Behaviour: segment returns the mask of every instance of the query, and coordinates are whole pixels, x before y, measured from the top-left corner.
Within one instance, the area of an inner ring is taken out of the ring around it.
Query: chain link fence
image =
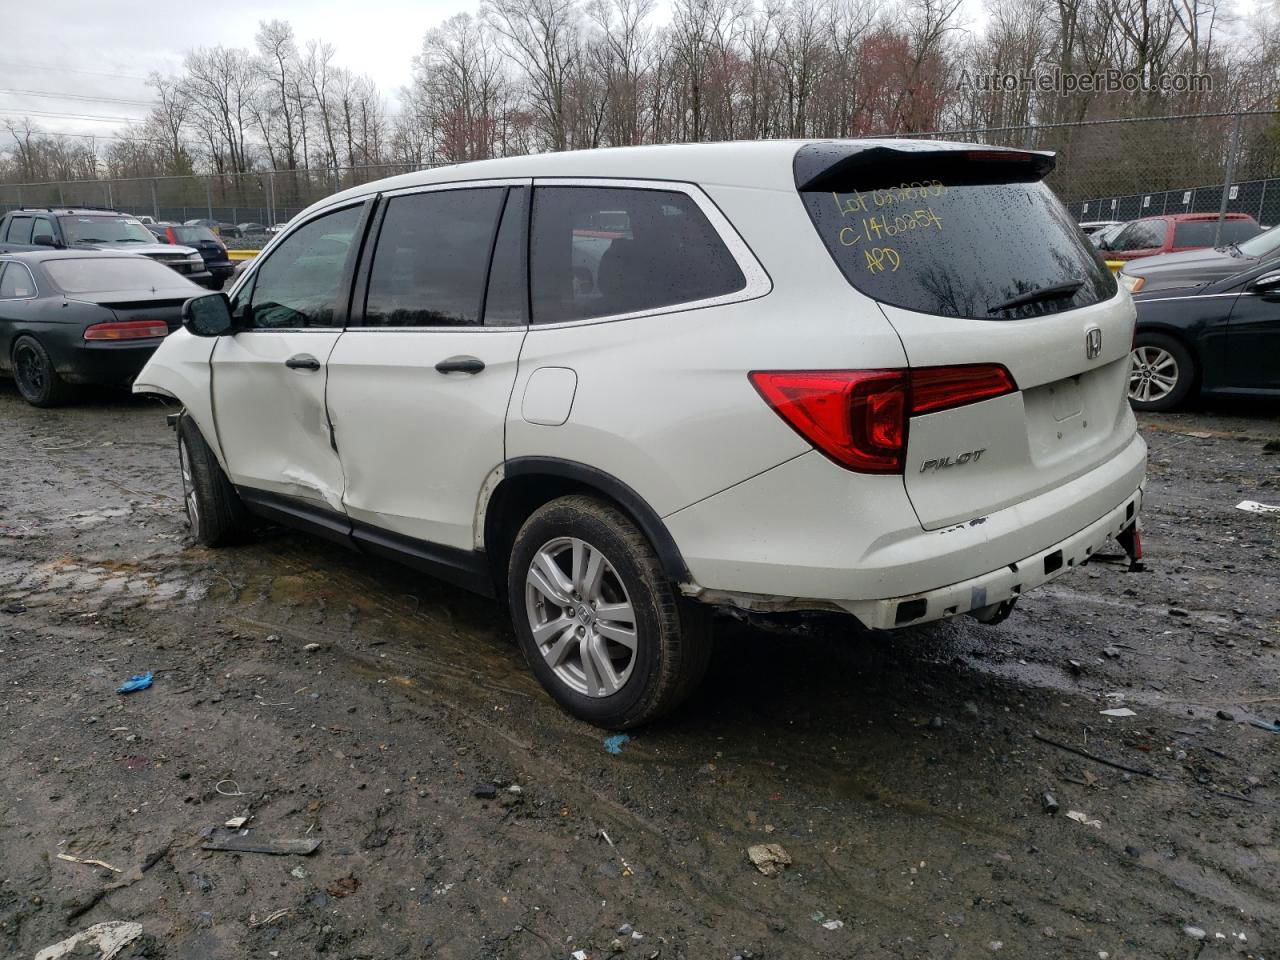
[[[1127,220],[1164,214],[1229,212],[1250,214],[1262,225],[1280,225],[1280,109],[1245,113],[1221,113],[928,132],[910,136],[1054,151],[1058,162],[1048,181],[1078,221]]]
[[[1056,123],[926,132],[909,136],[1055,151],[1058,163],[1048,181],[1077,220],[1126,220],[1165,213],[1217,213],[1225,202],[1225,212],[1247,213],[1264,225],[1280,224],[1280,109],[1247,113],[1209,113],[1170,117]],[[248,222],[269,226],[284,222],[315,201],[348,187],[421,168],[410,164],[385,164],[355,167],[210,175],[0,184],[0,212],[22,206],[95,206],[176,222],[200,218],[233,225]]]

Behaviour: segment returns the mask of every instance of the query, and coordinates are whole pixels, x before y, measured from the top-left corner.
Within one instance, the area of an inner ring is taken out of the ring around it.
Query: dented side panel
[[[216,340],[197,337],[180,328],[168,336],[147,362],[133,383],[132,392],[136,394],[154,394],[173,398],[182,403],[205,437],[209,440],[221,462],[222,456],[216,443],[209,374],[210,359]]]

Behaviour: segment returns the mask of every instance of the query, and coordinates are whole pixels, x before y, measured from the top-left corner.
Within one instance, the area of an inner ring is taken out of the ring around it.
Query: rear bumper
[[[68,350],[54,365],[58,375],[68,383],[110,386],[125,386],[131,383],[164,339],[162,338],[128,341],[86,341]]]
[[[908,622],[943,616],[950,606],[961,612],[974,608],[973,587],[988,586],[986,605],[1002,600],[1003,576],[1059,549],[1076,564],[1111,532],[1117,510],[1123,515],[1136,501],[1145,476],[1146,445],[1136,433],[1122,449],[1092,470],[1052,490],[981,517],[935,530],[922,529],[898,476],[873,477],[846,472],[813,451],[663,518],[692,574],[684,592],[701,600],[763,610],[825,609],[852,612],[872,623],[894,625],[899,602],[925,597],[927,613]],[[1049,577],[1032,578],[1034,570],[1007,582],[1026,590]],[[1104,530],[1096,544],[1091,530],[1097,525]]]
[[[1102,547],[1108,538],[1118,536],[1125,528],[1138,521],[1143,493],[1140,487],[1116,507],[1087,527],[1041,551],[994,571],[924,593],[874,600],[841,602],[839,606],[856,616],[867,628],[886,629],[947,618],[1017,598],[1024,593],[1080,566]]]

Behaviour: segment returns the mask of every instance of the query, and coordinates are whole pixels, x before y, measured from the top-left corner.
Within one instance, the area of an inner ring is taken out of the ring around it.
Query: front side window
[[[379,233],[370,272],[364,322],[366,326],[415,327],[471,326],[479,324],[489,259],[506,191],[502,186],[443,190],[390,198]]]
[[[32,218],[28,216],[14,216],[9,224],[6,238],[8,242],[23,244],[30,244],[32,234]]]
[[[24,265],[14,262],[0,264],[0,290],[0,300],[13,299],[22,299],[34,297],[36,293],[34,282],[28,270]]]
[[[1109,249],[1118,252],[1125,252],[1157,248],[1163,245],[1167,231],[1166,222],[1162,220],[1135,221],[1118,235]]]
[[[32,243],[38,242],[42,239],[47,239],[51,242],[54,237],[52,224],[48,219],[39,217],[34,220],[32,235]]]
[[[652,189],[576,186],[548,186],[535,189],[531,241],[531,276],[534,323],[550,323],[635,313],[719,297],[744,289],[747,279],[695,200],[685,193]]]
[[[352,206],[316,218],[292,233],[277,246],[258,268],[252,280],[248,314],[245,320],[251,329],[273,329],[335,326],[335,310],[347,260],[354,242],[362,207]]]

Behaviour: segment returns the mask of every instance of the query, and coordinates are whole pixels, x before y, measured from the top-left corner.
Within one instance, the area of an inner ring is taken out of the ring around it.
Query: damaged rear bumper
[[[994,571],[930,591],[903,596],[871,600],[842,601],[837,604],[869,628],[886,629],[947,618],[1018,599],[1022,594],[1086,563],[1111,538],[1119,538],[1124,531],[1138,522],[1143,490],[1138,488],[1120,504],[1085,528],[1043,550]]]

